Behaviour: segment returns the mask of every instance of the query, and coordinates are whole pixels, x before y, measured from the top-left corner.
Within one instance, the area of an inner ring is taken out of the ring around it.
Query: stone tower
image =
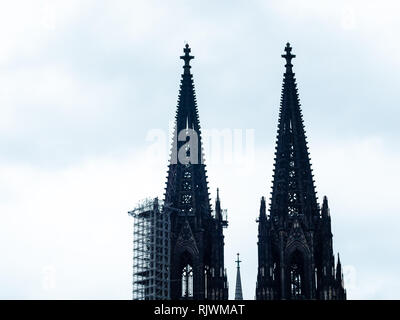
[[[314,183],[296,83],[291,61],[295,56],[291,53],[292,49],[288,43],[282,56],[286,61],[279,118],[272,191],[269,214],[266,213],[266,202],[264,196],[261,200],[260,212],[258,220],[258,272],[256,290],[256,299],[260,300],[269,299],[346,299],[346,293],[343,285],[341,265],[338,257],[336,269],[332,243],[331,220],[328,205],[328,199],[324,197],[321,210],[318,203]]]
[[[165,193],[165,210],[169,211],[171,228],[170,245],[170,299],[209,299],[213,300],[228,299],[228,289],[226,273],[224,266],[224,241],[223,228],[227,226],[227,222],[224,218],[218,190],[214,212],[212,208],[210,202],[206,171],[202,147],[201,132],[198,111],[190,62],[194,57],[190,55],[191,50],[187,44],[184,49],[184,55],[180,57],[184,62],[175,121],[175,127]]]

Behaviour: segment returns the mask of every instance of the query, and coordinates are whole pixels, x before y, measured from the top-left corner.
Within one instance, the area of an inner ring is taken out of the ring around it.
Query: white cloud
[[[3,2],[0,6],[0,64],[5,64],[20,56],[34,56],[39,53],[45,43],[53,36],[57,28],[62,28],[79,13],[79,9],[85,6],[79,1],[57,1],[41,0],[34,2],[26,0],[18,0],[10,2]]]
[[[320,141],[316,146],[317,150],[311,153],[315,169],[318,174],[317,181],[321,181],[319,190],[323,191],[323,194],[331,195],[343,205],[346,205],[346,210],[351,212],[361,218],[367,215],[376,215],[383,210],[386,216],[397,216],[397,214],[394,200],[397,196],[397,183],[400,178],[400,174],[396,168],[400,159],[398,152],[385,142],[382,138],[376,137],[365,137],[347,141],[338,140],[331,144],[324,145],[324,141]],[[343,190],[338,196],[338,190]]]
[[[0,175],[7,184],[3,185],[1,206],[2,218],[1,230],[2,240],[0,249],[3,259],[1,278],[16,292],[16,297],[37,298],[130,298],[132,249],[131,244],[132,222],[127,213],[141,197],[154,195],[154,187],[166,170],[143,171],[149,162],[135,155],[126,153],[124,158],[116,159],[110,158],[90,159],[76,166],[57,171],[50,171],[24,166],[9,166],[0,168]],[[49,268],[54,271],[55,284],[53,289],[42,287],[43,274]],[[3,287],[1,294],[4,298],[8,298],[8,290]],[[32,283],[22,284],[20,279],[31,279]]]

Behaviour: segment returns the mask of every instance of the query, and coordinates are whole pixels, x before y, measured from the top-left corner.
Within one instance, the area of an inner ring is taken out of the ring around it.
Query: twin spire
[[[284,48],[285,53],[281,55],[285,60],[285,71],[281,102],[274,171],[273,188],[270,208],[271,222],[276,230],[283,230],[289,221],[300,219],[307,228],[317,228],[316,222],[321,213],[330,229],[329,211],[327,198],[324,198],[321,211],[317,201],[305,132],[296,82],[294,77],[292,59],[296,57],[292,52],[292,48],[288,42]],[[180,209],[197,215],[199,219],[203,219],[205,213],[211,212],[209,198],[205,165],[199,166],[170,166],[169,179],[167,185],[166,199]],[[200,136],[200,126],[192,76],[190,62],[193,58],[189,44],[185,44],[181,58],[184,62],[176,119],[176,126],[177,132],[188,127],[195,130],[199,135],[198,150],[202,150]],[[235,300],[243,300],[240,269],[239,253],[236,262],[237,268]],[[266,211],[266,201],[263,196],[261,203],[259,221],[268,222]],[[219,192],[217,188],[216,209],[216,220],[222,221]],[[339,256],[336,270],[338,278],[342,279],[342,271]],[[204,164],[202,151],[199,155],[200,164]],[[181,186],[177,186],[181,181]]]

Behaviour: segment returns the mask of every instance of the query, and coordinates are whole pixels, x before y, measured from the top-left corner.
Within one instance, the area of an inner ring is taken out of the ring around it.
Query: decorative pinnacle
[[[180,56],[180,59],[183,59],[185,63],[184,68],[183,66],[184,70],[185,73],[189,73],[190,68],[191,68],[190,64],[190,60],[195,58],[194,57],[190,55],[191,50],[188,44],[186,42],[185,48],[183,50],[185,54],[186,55]]]
[[[239,253],[237,253],[237,260],[235,261],[237,264],[237,268],[240,268],[240,265],[241,261],[239,259]]]
[[[297,56],[291,53],[292,49],[289,42],[288,42],[284,50],[285,50],[286,54],[280,56],[286,59],[286,63],[285,68],[286,66],[286,72],[287,72],[291,73],[293,65],[291,64],[291,60]]]

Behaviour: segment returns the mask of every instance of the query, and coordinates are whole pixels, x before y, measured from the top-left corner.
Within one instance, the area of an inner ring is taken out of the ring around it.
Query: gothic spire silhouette
[[[261,199],[260,214],[258,220],[258,270],[256,292],[256,298],[260,300],[269,299],[346,299],[346,295],[341,279],[341,266],[338,262],[337,275],[333,274],[335,269],[332,243],[331,220],[327,199],[325,196],[321,211],[317,200],[299,97],[292,61],[295,56],[289,43],[287,43],[282,56],[286,60],[281,98],[276,146],[275,159],[269,215],[265,213],[265,198]]]
[[[182,213],[193,215],[206,216],[211,215],[211,208],[208,190],[208,185],[201,140],[201,131],[193,79],[193,76],[190,71],[190,61],[195,57],[190,55],[191,49],[187,43],[184,49],[184,55],[180,57],[184,61],[183,72],[181,80],[177,109],[175,119],[175,125],[168,174],[168,178],[165,195],[165,200],[168,205],[171,205]]]
[[[170,241],[170,293],[171,299],[207,299],[216,300],[228,298],[227,278],[224,269],[224,242],[223,229],[228,223],[223,220],[218,191],[215,216],[212,215],[205,164],[203,155],[200,124],[193,79],[190,62],[195,57],[190,54],[191,50],[187,43],[183,50],[185,54],[180,57],[184,62],[180,85],[178,103],[175,118],[175,125],[165,193],[165,208],[169,211],[171,232]]]
[[[292,68],[291,60],[296,56],[291,53],[292,49],[288,42],[285,48],[285,54],[281,56],[286,59],[286,69],[284,76],[278,127],[277,142],[275,156],[275,162],[273,180],[272,195],[270,211],[271,215],[283,226],[289,216],[301,215],[306,217],[308,223],[311,223],[313,218],[319,215],[319,211],[308,150],[296,82]]]
[[[237,274],[236,279],[235,296],[235,300],[243,300],[242,289],[241,279],[240,270],[240,266],[239,253],[237,253],[237,260],[235,261],[237,264]]]

